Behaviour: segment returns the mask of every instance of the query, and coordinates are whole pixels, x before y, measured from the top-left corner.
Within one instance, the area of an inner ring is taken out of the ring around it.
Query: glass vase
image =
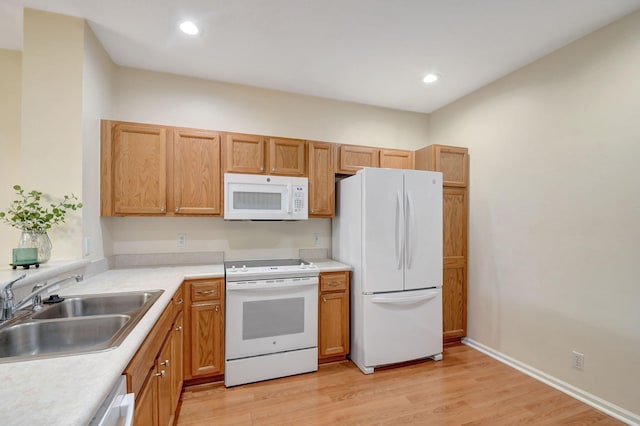
[[[50,259],[52,246],[51,242],[46,232],[26,231],[22,231],[18,247],[21,248],[37,248],[37,259],[40,264],[45,263]]]

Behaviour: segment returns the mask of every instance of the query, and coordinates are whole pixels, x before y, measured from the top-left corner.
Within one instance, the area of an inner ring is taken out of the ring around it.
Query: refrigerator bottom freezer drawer
[[[442,291],[440,287],[435,289],[364,295],[362,316],[363,324],[363,361],[366,367],[372,367],[408,361],[427,357],[442,353]]]

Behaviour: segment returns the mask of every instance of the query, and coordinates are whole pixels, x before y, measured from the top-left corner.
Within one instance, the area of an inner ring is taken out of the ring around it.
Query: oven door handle
[[[312,277],[293,281],[289,280],[282,282],[249,281],[239,282],[226,282],[226,289],[229,291],[256,290],[271,290],[294,289],[298,288],[318,285],[318,281],[317,277]]]

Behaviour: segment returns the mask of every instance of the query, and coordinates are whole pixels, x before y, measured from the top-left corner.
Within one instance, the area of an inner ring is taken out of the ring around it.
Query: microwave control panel
[[[300,186],[296,186],[294,187],[293,196],[293,204],[294,212],[300,212],[304,210],[305,204],[305,194],[304,187]]]

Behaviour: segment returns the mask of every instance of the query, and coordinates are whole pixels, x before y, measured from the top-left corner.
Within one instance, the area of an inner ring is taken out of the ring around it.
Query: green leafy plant
[[[65,217],[69,211],[75,211],[81,208],[82,204],[75,195],[65,195],[63,200],[57,203],[50,203],[49,207],[43,206],[43,193],[35,190],[27,192],[19,185],[12,186],[19,198],[14,200],[6,210],[0,212],[0,221],[8,224],[13,227],[26,231],[33,232],[45,232],[54,225],[65,222]]]

